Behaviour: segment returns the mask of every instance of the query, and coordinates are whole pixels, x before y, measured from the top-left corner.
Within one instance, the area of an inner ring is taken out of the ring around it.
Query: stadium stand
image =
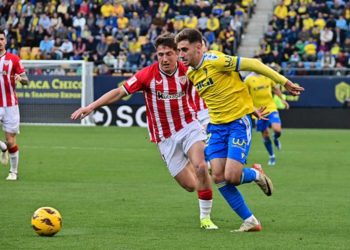
[[[348,0],[335,0],[331,1],[317,0],[300,0],[296,1],[290,0],[281,0],[275,6],[273,15],[269,22],[265,32],[255,56],[261,58],[264,63],[274,63],[279,65],[286,76],[301,75],[333,75],[342,76],[350,74],[349,68],[350,64],[350,33],[349,29],[350,17],[350,4]]]
[[[0,29],[6,29],[9,43],[8,49],[13,53],[20,55],[22,59],[43,59],[48,60],[52,59],[85,60],[94,62],[96,74],[118,74],[134,72],[143,67],[152,63],[155,59],[153,42],[158,35],[165,32],[176,32],[186,27],[198,27],[209,42],[211,49],[223,51],[228,54],[235,54],[243,36],[245,26],[254,11],[254,0],[211,0],[207,1],[197,0],[190,0],[178,1],[174,0],[162,1],[128,0],[124,1],[116,0],[53,0],[49,1],[39,0],[17,0],[13,1],[3,0],[0,4]]]

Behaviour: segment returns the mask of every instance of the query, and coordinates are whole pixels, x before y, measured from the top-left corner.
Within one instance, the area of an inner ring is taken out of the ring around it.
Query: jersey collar
[[[198,70],[201,66],[203,63],[205,55],[205,53],[203,53],[202,57],[198,65],[194,67],[192,67],[196,70]]]
[[[173,72],[170,74],[167,73],[162,70],[159,63],[158,64],[159,71],[163,74],[167,76],[172,76],[177,72],[178,68],[178,63],[177,61],[176,67],[174,71],[175,72]]]
[[[7,51],[5,50],[4,54],[0,55],[0,58],[6,55]]]

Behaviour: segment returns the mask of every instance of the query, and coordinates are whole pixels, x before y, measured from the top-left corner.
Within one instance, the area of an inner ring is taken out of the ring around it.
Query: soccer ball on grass
[[[55,209],[51,207],[41,207],[35,211],[32,217],[31,222],[33,228],[38,235],[43,236],[52,236],[54,235],[61,230],[62,224],[62,218],[59,212]]]

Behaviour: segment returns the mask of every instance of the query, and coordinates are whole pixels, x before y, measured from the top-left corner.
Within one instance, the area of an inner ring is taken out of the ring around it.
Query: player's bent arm
[[[86,107],[82,107],[77,110],[71,115],[71,119],[75,120],[84,118],[97,108],[106,105],[111,104],[118,101],[122,98],[127,95],[123,87],[122,86],[120,87],[112,90],[106,93],[98,99],[87,106]]]

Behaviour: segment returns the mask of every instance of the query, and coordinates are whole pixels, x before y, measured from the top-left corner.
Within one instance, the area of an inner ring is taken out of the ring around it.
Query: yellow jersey
[[[187,73],[188,78],[192,82],[199,94],[205,102],[209,110],[210,122],[214,124],[221,124],[228,123],[241,118],[253,112],[253,101],[239,73],[240,65],[240,57],[226,55],[217,51],[207,51],[203,56],[200,63],[196,68],[190,67]]]
[[[276,84],[271,79],[259,74],[252,73],[246,77],[245,82],[248,88],[249,92],[252,97],[254,106],[257,108],[264,107],[266,107],[266,112],[270,113],[276,111],[277,111],[277,107],[273,98],[272,94],[272,90]]]

